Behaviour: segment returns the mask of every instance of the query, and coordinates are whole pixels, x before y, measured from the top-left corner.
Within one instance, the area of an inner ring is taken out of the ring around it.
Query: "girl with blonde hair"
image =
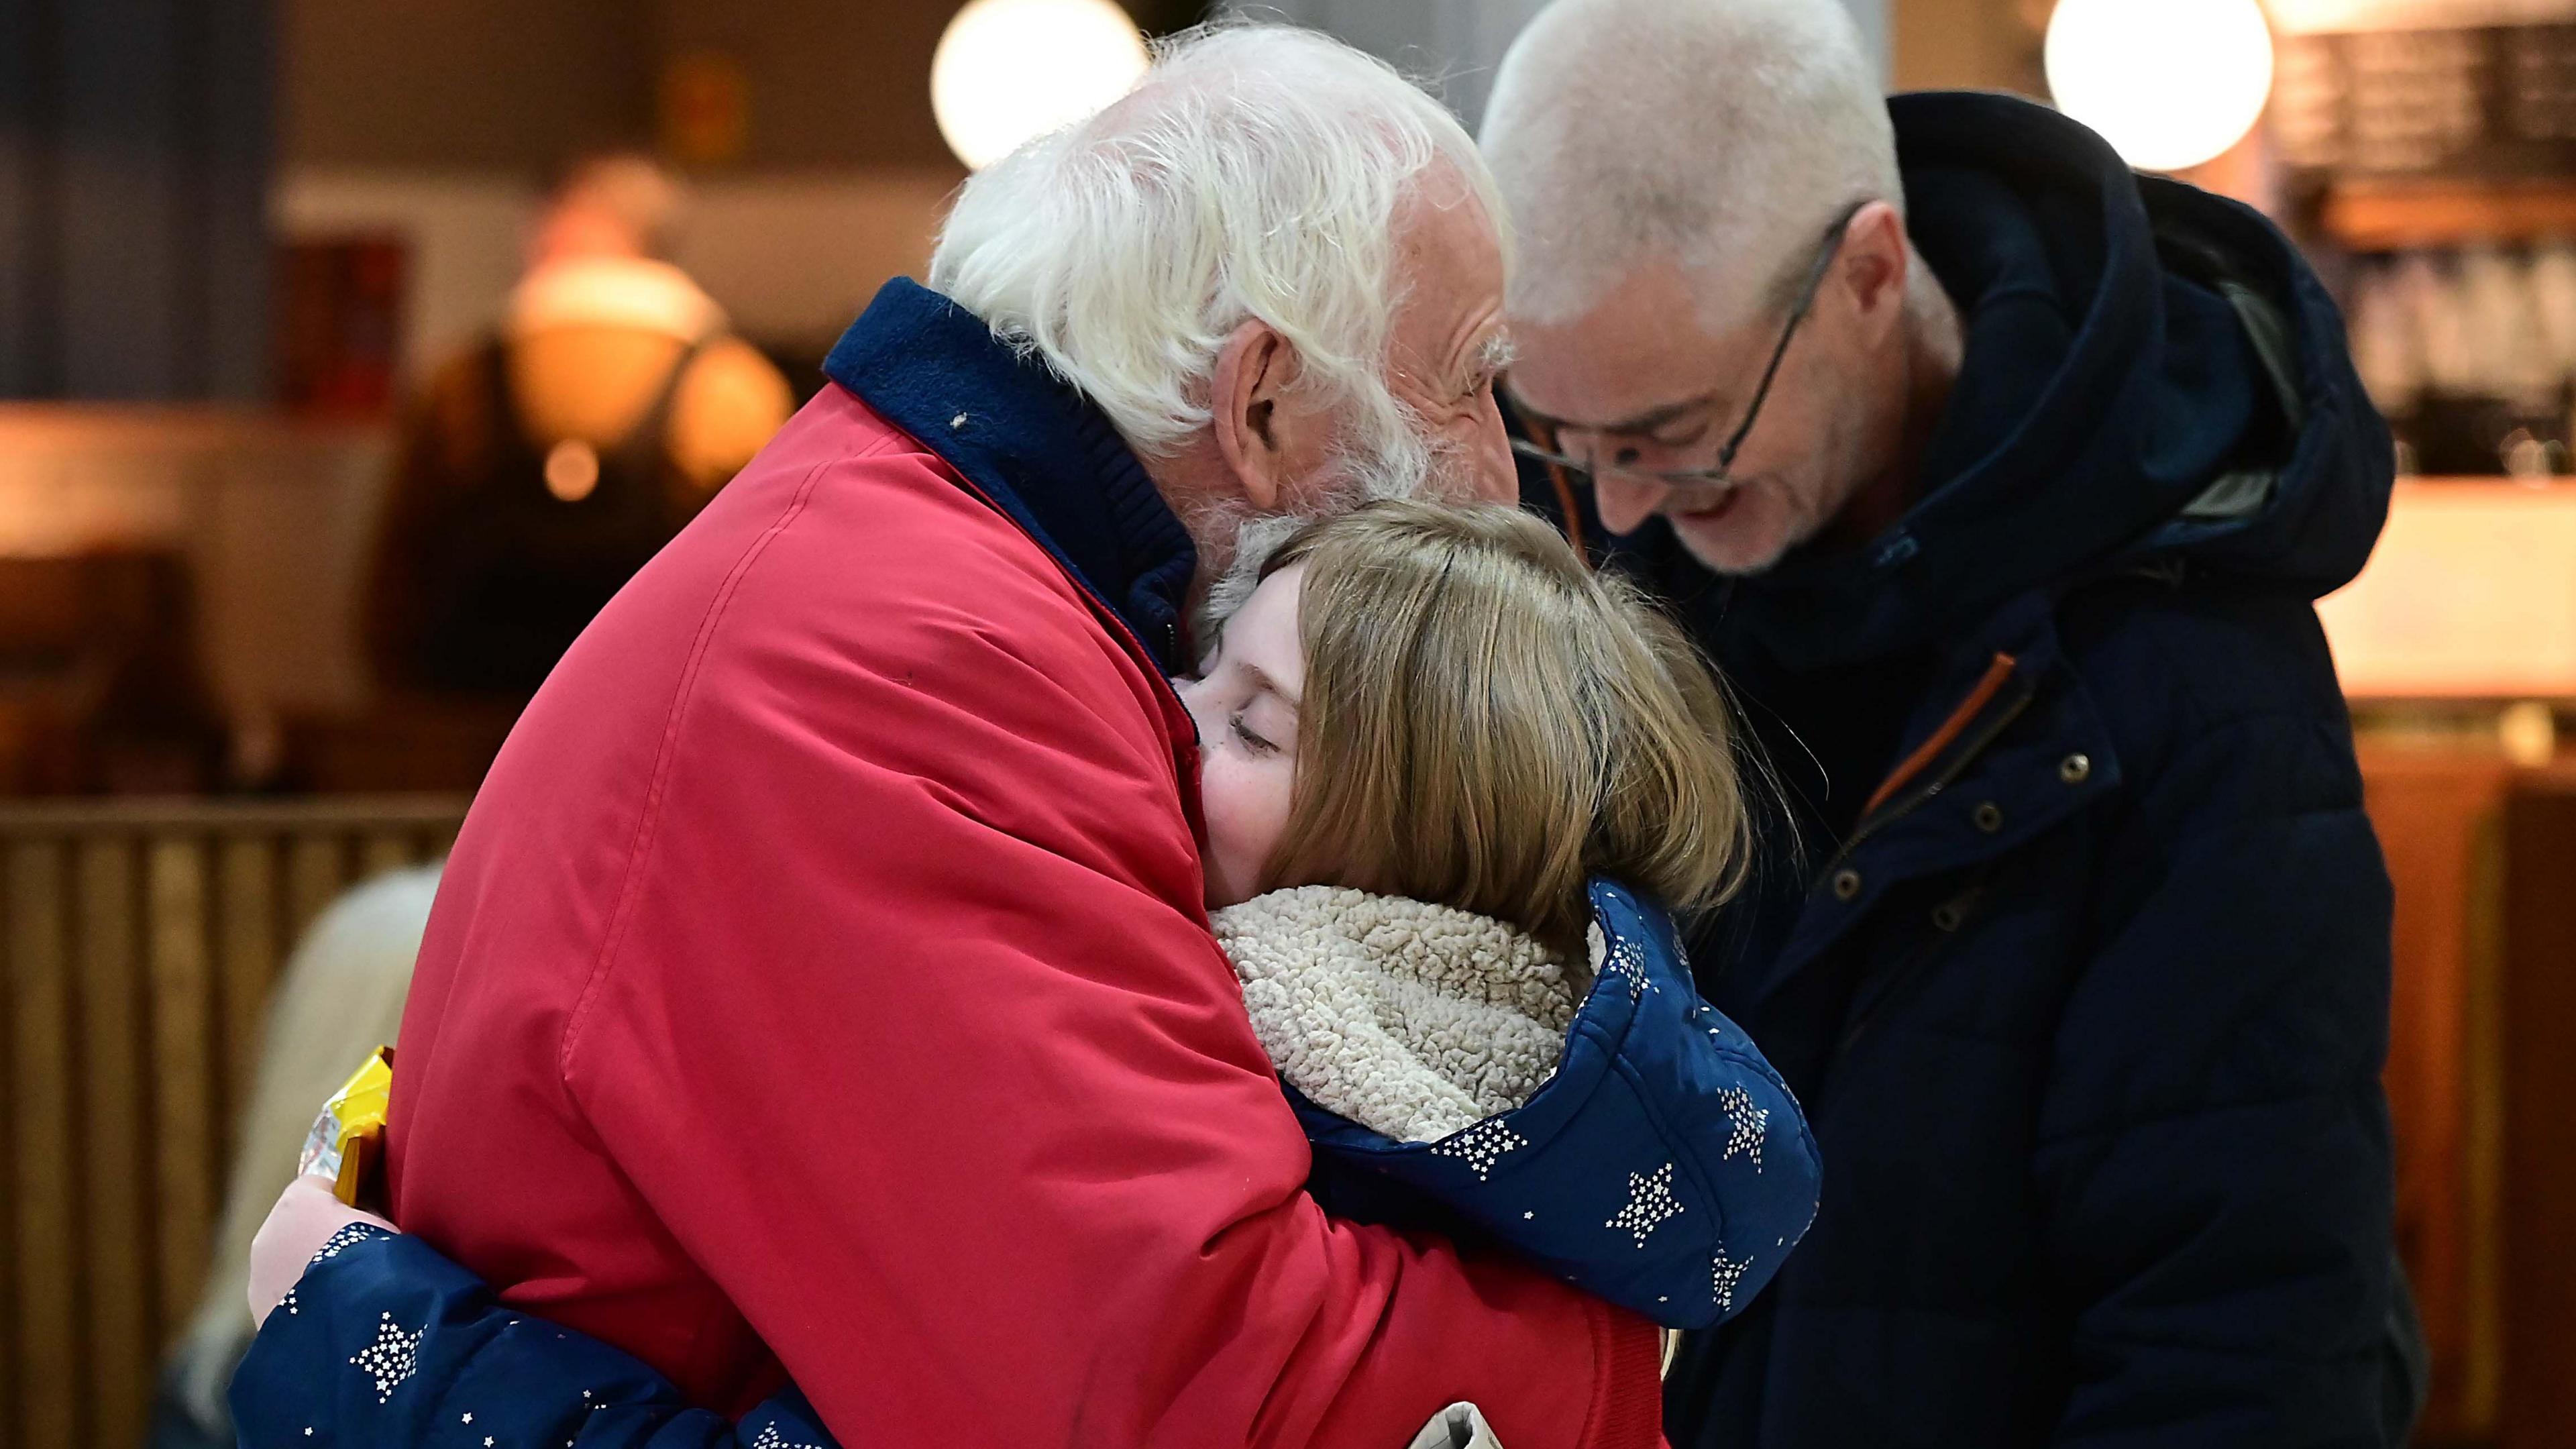
[[[1776,1270],[1814,1212],[1817,1159],[1795,1101],[1746,1037],[1697,996],[1669,914],[1714,906],[1746,871],[1746,805],[1721,692],[1680,632],[1620,579],[1595,573],[1547,525],[1510,507],[1381,502],[1309,526],[1283,543],[1178,696],[1199,727],[1197,784],[1211,925],[1240,979],[1253,1037],[1268,1054],[1315,1150],[1309,1193],[1331,1213],[1443,1233],[1469,1252],[1508,1251],[1671,1328],[1706,1328],[1738,1310]],[[494,1325],[523,1323],[465,1271],[389,1230],[383,1237],[307,1198],[272,1221],[261,1252],[309,1254],[329,1240],[293,1292],[294,1313],[270,1315],[235,1387],[245,1446],[296,1444],[317,1422],[390,1449],[428,1428],[402,1401],[465,1402],[512,1443],[573,1436],[600,1402],[650,1414],[658,1444],[829,1442],[792,1391],[735,1426],[683,1406],[667,1380],[578,1334],[497,1335]],[[313,1366],[349,1363],[398,1318],[402,1376],[308,1378]]]

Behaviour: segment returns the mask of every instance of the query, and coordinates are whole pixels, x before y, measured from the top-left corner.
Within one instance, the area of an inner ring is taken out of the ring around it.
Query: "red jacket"
[[[1327,1216],[1302,1192],[1310,1154],[1207,927],[1193,827],[1194,733],[1123,597],[1188,570],[1116,545],[1178,532],[1104,422],[933,294],[898,283],[851,329],[827,390],[598,618],[547,683],[492,770],[446,871],[404,1025],[389,1156],[394,1216],[526,1307],[634,1352],[709,1406],[742,1409],[789,1374],[850,1444],[1397,1446],[1448,1401],[1476,1400],[1512,1449],[1656,1443],[1656,1336],[1646,1324],[1515,1265]]]

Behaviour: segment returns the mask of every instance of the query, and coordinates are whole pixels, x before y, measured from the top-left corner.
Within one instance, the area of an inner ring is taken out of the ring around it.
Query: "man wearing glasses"
[[[2392,1250],[2392,1168],[2380,1072],[2388,1025],[2390,895],[2313,599],[2357,573],[2385,517],[2389,440],[2353,374],[2334,306],[2288,242],[2251,210],[2127,170],[2095,135],[2041,107],[1993,95],[1881,96],[1848,18],[1827,0],[1559,0],[1524,33],[1498,75],[1483,138],[1524,250],[1507,304],[1521,355],[1508,381],[1531,500],[1671,602],[1733,684],[1781,789],[1758,882],[1696,933],[1702,990],[1752,1030],[1804,1100],[1826,1161],[1819,1221],[1755,1310],[1686,1346],[1666,1389],[1675,1449],[2401,1444],[2419,1347]]]

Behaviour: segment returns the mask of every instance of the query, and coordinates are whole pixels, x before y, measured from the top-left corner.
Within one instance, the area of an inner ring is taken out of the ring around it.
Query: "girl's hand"
[[[390,1232],[397,1231],[388,1220],[338,1202],[330,1177],[305,1176],[290,1184],[256,1234],[249,1255],[248,1300],[255,1324],[264,1323],[334,1233],[353,1224],[366,1224]]]

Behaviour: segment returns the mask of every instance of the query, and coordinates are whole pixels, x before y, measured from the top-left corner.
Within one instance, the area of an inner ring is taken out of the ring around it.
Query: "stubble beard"
[[[1769,572],[1791,553],[1821,537],[1859,493],[1863,480],[1858,453],[1859,429],[1839,409],[1830,415],[1827,433],[1813,456],[1822,462],[1806,479],[1797,481],[1777,475],[1745,485],[1748,494],[1758,489],[1786,505],[1778,538],[1759,556],[1715,557],[1688,533],[1675,525],[1676,538],[1700,565],[1725,578],[1753,578]],[[1738,508],[1766,501],[1762,493],[1743,498]]]

